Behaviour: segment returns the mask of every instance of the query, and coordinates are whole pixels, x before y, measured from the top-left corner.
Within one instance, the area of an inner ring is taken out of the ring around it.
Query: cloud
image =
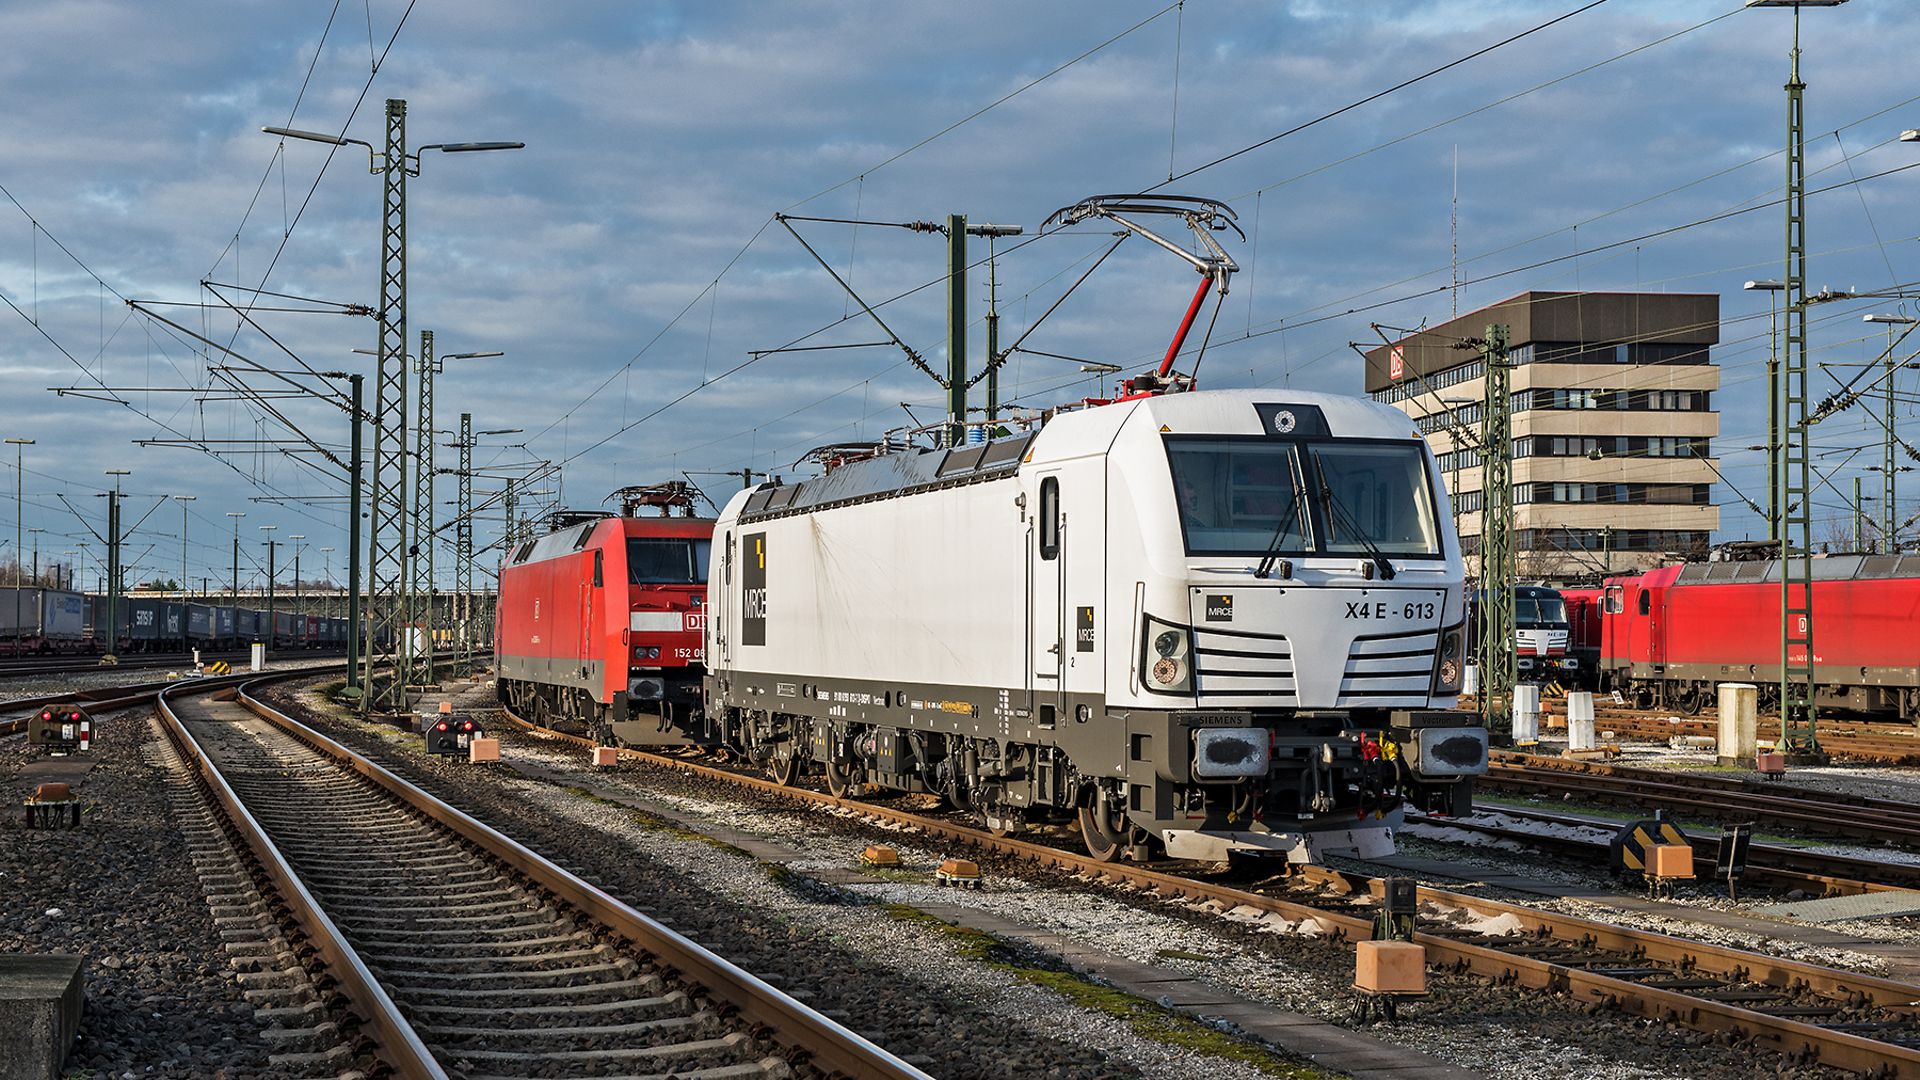
[[[410,185],[410,330],[435,329],[442,351],[499,348],[509,355],[450,369],[439,385],[438,420],[527,429],[536,456],[566,458],[707,380],[709,385],[566,466],[568,500],[592,506],[611,488],[708,468],[786,468],[807,445],[896,427],[941,395],[891,347],[773,355],[715,382],[750,353],[823,329],[809,344],[883,338],[785,232],[768,215],[832,187],[798,212],[879,220],[934,219],[951,212],[1028,226],[1089,191],[1139,188],[1186,170],[1546,18],[1539,5],[1435,0],[1374,5],[1220,2],[1185,6],[1177,137],[1172,122],[1175,19],[1168,16],[894,163],[874,166],[1158,9],[1160,4],[784,4],[775,20],[764,9],[657,2],[547,8],[487,0],[417,8],[349,130],[377,144],[385,97],[406,98],[411,141],[518,138],[529,146],[516,154],[428,155]],[[198,303],[200,279],[253,284],[276,257],[269,289],[338,301],[377,302],[379,184],[359,147],[345,147],[314,186],[326,148],[258,134],[286,117],[313,63],[294,126],[338,131],[368,79],[366,20],[341,14],[314,63],[324,9],[94,2],[13,4],[0,11],[0,92],[21,105],[0,115],[1,179],[46,229],[0,202],[0,289],[41,323],[0,311],[0,426],[36,437],[38,519],[74,528],[51,495],[101,487],[105,467],[130,463],[140,492],[198,494],[193,529],[220,531],[229,507],[341,547],[338,504],[248,504],[263,493],[321,500],[338,481],[276,453],[216,461],[187,450],[129,445],[169,427],[215,439],[277,433],[227,394],[126,393],[132,408],[50,395],[47,385],[210,386],[189,339],[130,314],[51,242],[49,231],[126,297]],[[1463,67],[1179,183],[1177,190],[1236,197],[1250,240],[1207,361],[1210,385],[1268,384],[1357,393],[1360,373],[1344,342],[1370,338],[1369,319],[1403,325],[1446,316],[1453,148],[1460,148],[1460,251],[1469,280],[1776,197],[1779,158],[1682,188],[1781,144],[1786,23],[1748,11],[1592,73],[1297,181],[1252,193],[1725,12],[1726,5],[1604,6]],[[1533,287],[1680,288],[1720,291],[1729,317],[1758,309],[1738,283],[1778,259],[1780,213],[1763,212],[1464,288],[1463,308]],[[1906,97],[1905,7],[1855,5],[1805,19],[1811,158],[1824,184],[1848,177],[1833,130]],[[1158,359],[1192,280],[1175,261],[1131,241],[1030,342],[1037,349],[1128,363]],[[1814,200],[1815,282],[1870,287],[1915,277],[1914,173]],[[797,227],[874,300],[939,279],[946,257],[938,237],[816,223]],[[998,265],[1004,342],[1019,334],[1082,270],[1102,241],[1064,234],[1011,250]],[[261,312],[261,325],[315,369],[370,371],[375,325],[365,317]],[[1724,467],[1735,485],[1759,492],[1752,428],[1764,342],[1724,346]],[[1036,406],[1095,391],[1073,364],[1023,354],[1008,364],[1003,395]],[[296,361],[216,306],[156,309],[270,367]],[[1841,133],[1859,175],[1908,163],[1902,109]],[[883,318],[938,365],[945,317],[937,285],[884,307]],[[317,439],[344,441],[341,413],[323,402],[274,402]],[[1816,342],[1824,358],[1860,359],[1872,345],[1838,324]],[[403,5],[374,5],[374,40],[383,46]],[[211,541],[191,559],[224,578],[229,554]],[[1729,509],[1727,533],[1753,532],[1752,515]],[[738,255],[716,290],[666,327]],[[986,287],[976,276],[969,300],[977,324]]]

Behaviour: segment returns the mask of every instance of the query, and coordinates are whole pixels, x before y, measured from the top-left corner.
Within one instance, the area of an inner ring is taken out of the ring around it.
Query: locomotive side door
[[[1648,658],[1655,673],[1663,672],[1665,663],[1664,587],[1656,594],[1654,590],[1643,586],[1640,592],[1639,611],[1646,616],[1645,624]]]
[[[1065,575],[1065,553],[1060,495],[1060,474],[1057,470],[1039,474],[1029,529],[1028,616],[1029,693],[1037,722],[1046,723],[1054,713],[1061,688],[1062,657],[1067,647],[1063,611],[1063,587]]]
[[[734,533],[729,529],[724,534],[719,573],[714,575],[710,566],[709,581],[717,585],[708,587],[705,604],[707,611],[707,632],[711,639],[708,649],[708,662],[711,667],[724,670],[730,667],[732,658],[730,627],[730,616],[733,598],[733,581],[735,554]]]

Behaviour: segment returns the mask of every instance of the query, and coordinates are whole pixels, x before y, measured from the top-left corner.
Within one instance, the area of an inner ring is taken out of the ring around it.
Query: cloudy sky
[[[882,337],[772,214],[912,221],[953,213],[1027,228],[1084,194],[1145,189],[1578,8],[1588,11],[1164,188],[1230,201],[1250,237],[1202,372],[1207,383],[1360,392],[1360,362],[1346,343],[1373,340],[1370,320],[1406,327],[1451,315],[1449,207],[1458,160],[1461,311],[1529,288],[1709,291],[1723,296],[1722,485],[1727,537],[1759,529],[1740,497],[1765,501],[1758,474],[1767,307],[1739,283],[1780,274],[1781,214],[1776,207],[1664,232],[1780,197],[1790,15],[1728,0],[1364,0],[910,4],[867,2],[522,4],[489,0],[179,3],[12,0],[0,8],[0,271],[0,371],[0,430],[27,439],[26,526],[43,528],[42,561],[88,537],[65,503],[97,515],[107,468],[129,468],[130,522],[164,496],[189,495],[189,577],[228,578],[233,510],[255,561],[264,524],[307,536],[306,567],[344,568],[344,478],[317,452],[288,453],[286,426],[223,388],[221,366],[372,371],[373,320],[266,295],[246,326],[221,299],[247,306],[250,287],[342,305],[377,302],[379,186],[362,149],[274,139],[258,129],[279,124],[381,141],[384,98],[405,98],[412,144],[521,139],[517,153],[427,155],[410,191],[411,328],[435,330],[439,353],[504,350],[505,357],[450,363],[437,384],[437,425],[524,430],[482,440],[483,492],[535,461],[565,463],[545,498],[593,508],[615,487],[693,475],[719,498],[742,467],[787,474],[808,448],[939,417],[942,393],[892,347],[751,355],[783,344],[859,344]],[[1856,0],[1804,20],[1811,187],[1811,283],[1868,290],[1920,279],[1920,170],[1872,178],[1920,159],[1897,135],[1920,121],[1911,45],[1920,17],[1903,0]],[[1140,367],[1164,349],[1193,277],[1167,254],[1130,241],[1028,341],[1034,349]],[[901,337],[943,368],[942,240],[894,229],[802,222],[795,227],[873,303]],[[1005,339],[1019,334],[1106,245],[1085,228],[1018,244],[998,264]],[[1076,399],[1100,389],[1074,362],[1023,354],[1009,360],[1002,397],[1027,408]],[[1820,310],[1815,357],[1831,364],[1869,359],[1885,337],[1859,315],[1900,304],[1862,301]],[[146,518],[129,549],[139,576],[177,574],[182,519],[176,503]],[[1820,431],[1842,487],[1872,458],[1869,420],[1848,413]],[[345,447],[345,414],[307,396],[265,402],[329,451]],[[0,529],[10,550],[15,515],[8,501]]]

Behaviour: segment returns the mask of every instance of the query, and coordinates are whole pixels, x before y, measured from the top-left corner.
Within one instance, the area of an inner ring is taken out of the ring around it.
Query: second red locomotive
[[[1782,602],[1779,562],[1769,560],[1696,563],[1658,568],[1637,576],[1609,578],[1602,592],[1600,663],[1604,687],[1617,690],[1633,704],[1692,712],[1712,704],[1717,682],[1757,682],[1763,708],[1776,708],[1781,670],[1780,617]],[[1813,565],[1815,704],[1821,708],[1893,713],[1908,721],[1920,717],[1920,649],[1913,629],[1920,623],[1920,557],[1848,555],[1818,558]]]
[[[699,708],[708,556],[714,522],[688,516],[635,517],[632,512],[641,505],[692,512],[692,494],[683,484],[640,489],[620,515],[593,516],[516,545],[504,558],[496,626],[496,683],[499,699],[515,712],[544,725],[577,730],[610,745],[684,742],[676,730]]]

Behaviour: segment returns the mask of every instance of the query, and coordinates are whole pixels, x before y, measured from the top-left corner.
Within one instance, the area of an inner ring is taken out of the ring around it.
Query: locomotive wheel
[[[856,798],[866,793],[868,787],[863,778],[864,768],[852,762],[844,762],[829,760],[824,765],[825,777],[829,792],[835,797],[845,799]]]
[[[1117,862],[1123,854],[1130,831],[1123,820],[1117,826],[1102,794],[1078,809],[1078,822],[1085,848],[1094,859],[1104,862]]]
[[[782,786],[794,786],[800,774],[800,760],[797,755],[782,756],[777,753],[767,761],[766,770],[769,777],[773,782]]]
[[[1700,695],[1697,687],[1690,683],[1677,689],[1672,700],[1672,707],[1679,713],[1690,716],[1698,715],[1700,704]]]

